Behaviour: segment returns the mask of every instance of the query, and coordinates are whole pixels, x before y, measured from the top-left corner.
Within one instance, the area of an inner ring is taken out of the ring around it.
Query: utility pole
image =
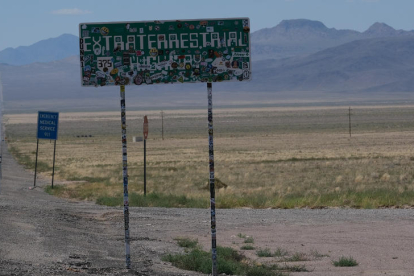
[[[349,135],[351,139],[351,107],[349,107]]]
[[[162,140],[164,140],[164,132],[163,121],[164,113],[165,112],[161,111],[162,125]]]

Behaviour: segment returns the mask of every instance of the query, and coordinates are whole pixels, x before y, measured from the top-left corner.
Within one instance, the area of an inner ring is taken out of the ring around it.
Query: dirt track
[[[38,180],[38,189],[28,190],[33,184],[33,175],[18,166],[9,154],[3,150],[3,178],[0,185],[0,275],[77,275],[81,274],[104,275],[201,275],[196,273],[179,270],[160,260],[160,256],[166,252],[176,252],[180,251],[172,238],[181,237],[197,238],[207,251],[209,247],[209,209],[196,209],[130,208],[132,270],[125,270],[123,217],[122,208],[112,208],[99,206],[89,202],[68,201],[50,196],[43,192],[42,186],[46,185],[46,181]],[[291,275],[399,275],[414,275],[414,209],[402,210],[393,209],[375,210],[330,209],[324,210],[260,210],[238,209],[236,210],[217,210],[218,245],[239,248],[244,242],[236,235],[240,233],[253,236],[256,248],[269,248],[273,250],[280,247],[292,252],[304,252],[311,261],[302,262],[311,272],[292,273]],[[354,257],[359,263],[358,267],[346,268],[335,268],[331,262],[343,255]],[[246,251],[246,255],[261,262],[270,262],[272,258],[257,258],[253,251]],[[327,256],[317,258],[309,254],[312,250]]]

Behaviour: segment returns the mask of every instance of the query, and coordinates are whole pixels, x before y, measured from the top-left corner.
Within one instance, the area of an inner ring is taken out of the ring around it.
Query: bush
[[[334,266],[339,267],[350,267],[357,266],[358,264],[355,259],[354,259],[351,257],[347,257],[341,256],[338,261],[333,261]]]

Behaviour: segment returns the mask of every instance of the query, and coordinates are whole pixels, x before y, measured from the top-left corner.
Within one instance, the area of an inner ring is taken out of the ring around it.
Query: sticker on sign
[[[114,58],[110,57],[97,57],[97,69],[106,73],[107,71],[111,71],[113,68],[113,64],[112,59]]]

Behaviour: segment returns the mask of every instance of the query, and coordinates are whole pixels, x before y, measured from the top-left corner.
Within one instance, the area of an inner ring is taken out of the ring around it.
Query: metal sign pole
[[[209,160],[210,178],[209,176],[210,188],[211,224],[212,251],[212,275],[217,276],[217,257],[216,236],[216,228],[215,205],[215,188],[214,165],[214,157],[213,134],[213,126],[212,103],[212,84],[207,82],[208,100],[208,121],[209,143]]]
[[[123,165],[123,175],[124,197],[124,214],[125,236],[125,244],[126,264],[126,268],[129,269],[131,268],[130,249],[130,243],[129,220],[129,210],[128,187],[128,182],[127,159],[127,151],[126,128],[126,123],[125,100],[125,86],[121,84],[120,89],[120,96],[121,114],[122,136]]]
[[[349,135],[351,139],[351,107],[349,107]]]
[[[164,140],[164,132],[163,121],[164,113],[165,112],[161,111],[162,123],[162,140]]]
[[[144,139],[144,198],[146,195],[146,139]]]
[[[37,139],[37,143],[36,154],[35,169],[34,180],[34,187],[36,187],[36,181],[37,169],[38,153],[39,139]]]
[[[53,165],[52,180],[52,190],[54,186],[53,187],[54,181],[54,177],[55,165],[55,161],[56,145],[56,140],[54,140],[54,150],[53,161]]]

